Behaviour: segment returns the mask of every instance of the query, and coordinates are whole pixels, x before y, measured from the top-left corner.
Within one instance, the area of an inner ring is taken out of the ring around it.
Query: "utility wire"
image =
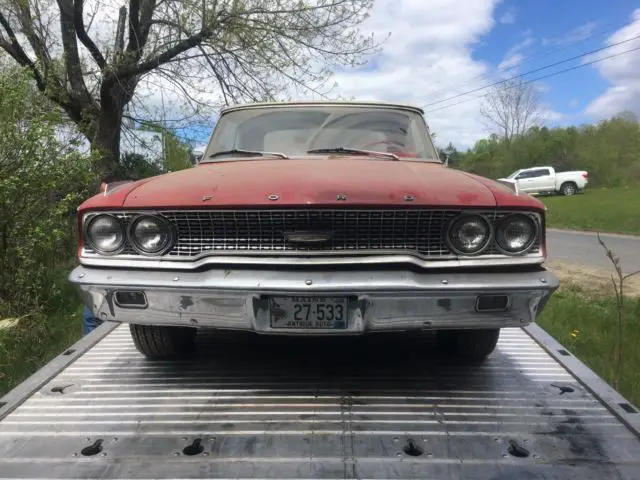
[[[505,83],[518,78],[535,73],[587,56],[621,45],[640,38],[640,34],[628,39],[578,55],[531,70],[521,74],[515,75],[499,81],[461,93],[445,99],[430,103],[424,106],[425,109],[431,106],[446,102],[452,100],[483,90]]]
[[[592,61],[577,65],[555,72],[532,79],[523,82],[523,85],[529,84],[537,81],[555,76],[581,68],[598,63],[605,60],[640,50],[640,45],[638,47],[597,59]],[[466,99],[447,105],[430,110],[427,113],[435,112],[475,100],[487,97],[490,93],[484,93],[486,94]]]
[[[593,33],[585,37],[569,43],[558,46],[554,48],[531,54],[523,57],[521,62],[515,66],[504,68],[497,68],[498,72],[503,73],[511,72],[524,65],[530,64],[535,58],[543,58],[560,51],[585,42],[595,37],[603,36],[616,31],[625,26],[625,24]],[[464,81],[461,83],[453,87],[444,87],[436,90],[430,93],[428,98],[430,98],[448,90],[455,90],[468,84],[476,80],[486,78],[487,74],[483,73]]]

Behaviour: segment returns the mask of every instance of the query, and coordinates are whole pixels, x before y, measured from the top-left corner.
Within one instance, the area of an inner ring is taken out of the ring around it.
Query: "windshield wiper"
[[[392,153],[388,152],[373,151],[361,149],[338,147],[331,148],[327,148],[313,149],[305,152],[309,154],[320,153],[339,153],[360,155],[375,156],[383,156],[387,158],[391,158],[394,160],[399,160],[398,156]]]
[[[284,159],[288,159],[289,157],[283,153],[276,152],[256,151],[240,149],[232,149],[230,150],[215,152],[209,155],[208,158],[213,158],[224,155],[241,154],[251,156],[275,156]]]

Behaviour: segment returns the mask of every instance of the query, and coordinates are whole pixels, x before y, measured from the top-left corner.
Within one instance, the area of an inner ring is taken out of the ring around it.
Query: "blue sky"
[[[497,6],[495,14],[498,23],[483,39],[482,43],[473,53],[474,58],[488,62],[497,68],[503,60],[510,47],[530,38],[530,45],[520,51],[524,58],[519,70],[511,70],[513,74],[522,73],[603,47],[608,37],[630,22],[633,11],[640,6],[640,1],[622,0],[606,1],[562,0],[540,0],[523,2],[509,1]],[[543,96],[553,110],[566,116],[557,123],[569,124],[594,121],[584,111],[584,107],[604,92],[611,84],[594,65],[539,81],[548,89]],[[532,78],[572,66],[580,62],[578,60],[525,77]]]
[[[467,148],[492,131],[480,114],[485,90],[448,101],[447,99],[513,75],[519,74],[640,35],[640,0],[376,0],[370,18],[361,26],[365,33],[374,33],[379,40],[391,33],[380,54],[371,59],[367,66],[354,70],[341,69],[335,73],[338,86],[332,94],[359,100],[397,101],[425,107],[427,119],[440,144],[452,142],[460,148]],[[627,108],[640,116],[640,50],[562,74],[535,82],[543,109],[544,124],[550,126],[577,125],[599,121]],[[638,40],[523,77],[527,80],[640,46]],[[206,142],[211,129],[183,131]]]

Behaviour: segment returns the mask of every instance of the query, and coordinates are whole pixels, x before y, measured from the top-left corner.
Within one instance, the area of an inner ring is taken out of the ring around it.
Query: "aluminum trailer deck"
[[[143,358],[134,348],[127,326],[105,323],[0,400],[0,478],[223,478],[518,479],[640,479],[640,413],[535,324],[525,329],[503,330],[497,350],[483,366],[472,368],[455,365],[430,354],[430,338],[401,335],[390,337],[373,336],[348,339],[288,339],[231,334],[201,335],[193,358],[178,362],[154,362]]]

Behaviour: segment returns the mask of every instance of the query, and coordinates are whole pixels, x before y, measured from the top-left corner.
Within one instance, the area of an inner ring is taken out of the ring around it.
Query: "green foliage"
[[[604,379],[612,384],[615,377],[615,362],[612,354],[618,333],[616,323],[617,310],[615,297],[588,295],[576,289],[563,289],[554,294],[538,321],[541,326]],[[633,403],[640,404],[640,350],[635,347],[636,339],[640,338],[640,299],[628,298],[625,307],[627,320],[623,338],[625,355],[623,372],[620,384],[620,392]]]
[[[556,196],[540,197],[547,207],[547,226],[552,227],[607,232],[640,234],[640,186],[636,187],[598,188],[585,190],[584,194],[576,195],[569,197]]]
[[[155,164],[147,160],[144,156],[137,154],[126,154],[121,157],[116,177],[120,180],[138,180],[158,175],[162,173],[161,169]]]
[[[164,170],[168,172],[176,171],[192,167],[191,159],[191,152],[189,147],[183,143],[172,133],[164,129],[165,141],[165,153]]]
[[[7,305],[10,311],[19,314],[45,308],[59,297],[61,285],[52,278],[57,268],[70,265],[74,250],[75,241],[73,233],[75,208],[89,195],[88,190],[93,183],[90,171],[90,158],[74,148],[74,142],[62,139],[64,123],[61,113],[35,91],[27,75],[19,70],[0,73],[0,185],[0,294],[0,303]]]
[[[640,126],[632,115],[624,113],[598,124],[579,127],[558,128],[532,127],[526,134],[513,138],[510,143],[495,136],[478,141],[473,148],[451,159],[451,166],[491,178],[498,178],[506,176],[518,169],[544,165],[550,165],[559,170],[588,170],[590,187],[604,186],[611,187],[630,185],[640,185]]]
[[[129,179],[136,180],[153,176],[166,172],[172,172],[192,167],[191,158],[191,150],[189,146],[181,142],[174,133],[158,124],[153,122],[145,122],[140,126],[140,130],[157,132],[162,134],[163,138],[163,142],[164,156],[162,168],[147,160],[144,156],[136,154],[128,154],[121,157],[119,168],[116,176],[120,179]]]

